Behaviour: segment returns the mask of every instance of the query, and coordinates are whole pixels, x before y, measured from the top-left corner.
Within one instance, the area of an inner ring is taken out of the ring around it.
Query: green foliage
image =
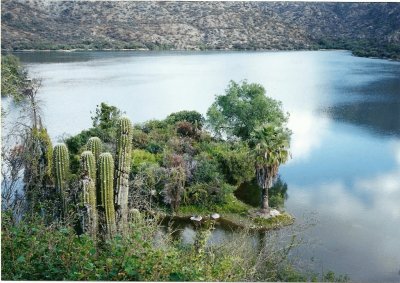
[[[236,208],[230,207],[230,202],[235,203],[234,199],[231,197],[233,192],[236,188],[228,184],[222,183],[221,184],[215,183],[194,183],[194,184],[186,188],[184,193],[183,200],[183,204],[187,206],[193,205],[202,207],[208,209],[219,207],[220,211],[226,209],[230,212],[236,211]],[[224,209],[221,208],[224,207]]]
[[[65,227],[46,226],[38,220],[32,221],[22,221],[18,224],[13,226],[7,221],[7,217],[2,215],[2,280],[64,280],[68,278],[71,280],[78,280],[84,278],[96,278],[90,274],[93,273],[93,256],[96,252],[95,244],[87,235],[77,236],[72,229]]]
[[[1,96],[3,97],[8,96],[12,97],[16,101],[21,101],[23,98],[23,92],[29,87],[29,83],[27,79],[27,71],[22,66],[19,60],[16,56],[10,55],[1,56]]]
[[[203,257],[198,257],[195,250],[183,245],[166,240],[162,246],[158,246],[151,244],[158,228],[149,222],[140,219],[135,221],[126,237],[115,237],[109,240],[101,247],[97,247],[91,238],[85,235],[77,236],[71,228],[59,226],[44,226],[40,221],[30,222],[21,221],[18,225],[13,226],[3,220],[2,231],[2,280],[49,280],[122,281],[165,281],[172,280],[195,281],[223,281],[229,278],[239,280],[243,273],[238,271],[242,270],[235,256],[223,255],[206,250]]]
[[[164,167],[160,167],[157,163],[142,163],[138,168],[133,180],[133,190],[138,191],[143,191],[146,195],[150,195],[155,198],[161,202],[162,201],[158,197],[164,188],[165,181],[167,177],[167,171]]]
[[[180,112],[173,113],[168,116],[165,121],[169,124],[173,125],[177,123],[177,122],[181,122],[185,121],[190,123],[191,124],[197,129],[201,130],[205,122],[204,118],[199,112],[195,111],[178,111]]]
[[[193,173],[193,182],[196,183],[215,183],[219,184],[223,181],[223,177],[221,173],[219,172],[218,163],[217,161],[207,154],[202,153],[202,154],[197,155],[195,159],[196,163],[196,165],[195,169]]]
[[[294,218],[288,214],[287,213],[283,213],[283,214],[273,217],[269,218],[264,218],[258,217],[254,219],[254,223],[258,225],[262,226],[265,228],[271,229],[271,228],[275,229],[280,227],[289,225],[293,223],[294,222]]]
[[[210,201],[208,189],[209,188],[208,184],[202,183],[195,183],[195,184],[186,188],[184,193],[183,200],[183,204],[186,205],[194,205],[207,207],[210,205]]]
[[[214,146],[209,147],[208,151],[212,156],[216,156],[219,164],[220,170],[224,175],[225,179],[229,184],[234,185],[239,185],[244,182],[249,181],[253,179],[255,174],[254,164],[254,160],[251,155],[250,149],[248,148],[247,144],[241,142],[230,145],[226,143],[225,144],[221,143]]]
[[[102,132],[103,131],[98,128],[91,128],[91,129],[80,131],[82,132],[74,136],[72,136],[66,139],[65,142],[67,146],[70,153],[70,159],[71,173],[76,174],[78,173],[80,164],[80,153],[86,150],[87,150],[87,146],[88,140],[92,137],[102,136]]]
[[[133,132],[133,145],[135,148],[144,149],[150,152],[155,154],[162,153],[164,148],[172,136],[175,135],[174,127],[162,121],[155,120],[151,120],[141,125],[136,125],[135,129]]]
[[[104,142],[108,142],[113,140],[115,138],[118,121],[122,113],[117,107],[109,105],[105,103],[101,103],[100,106],[98,105],[95,111],[95,115],[92,118],[93,123],[93,127],[101,130],[101,134],[99,136]]]
[[[158,156],[145,150],[139,149],[134,149],[133,151],[132,149],[131,168],[131,173],[133,174],[137,174],[139,170],[140,167],[145,164],[158,164]]]
[[[52,172],[52,167],[53,149],[51,140],[47,132],[47,128],[43,128],[39,129],[33,128],[31,131],[31,140],[37,145],[40,150],[40,157],[38,157],[38,161],[42,163],[40,167],[43,169],[44,167],[44,178],[48,180],[51,178]],[[34,152],[32,151],[29,153],[31,154]]]
[[[246,204],[239,200],[231,192],[236,188],[226,184],[224,186],[225,195],[224,193],[224,201],[219,203],[213,203],[208,205],[190,204],[182,205],[178,210],[178,215],[184,216],[201,215],[208,215],[215,212],[219,213],[224,214],[224,218],[228,214],[233,214],[235,219],[240,215],[247,215],[248,212],[252,207]],[[201,184],[200,183],[198,188],[202,188],[204,191],[208,189]],[[207,199],[204,204],[211,203]]]
[[[350,278],[346,275],[337,275],[332,271],[328,271],[328,272],[322,275],[323,280],[321,281],[324,282],[349,282],[350,280]]]
[[[365,39],[346,39],[342,38],[337,39],[329,38],[321,38],[317,43],[317,48],[324,49],[342,49],[351,50],[355,56],[366,57],[371,57],[388,58],[396,60],[400,59],[400,47],[395,44],[377,40]]]
[[[350,279],[346,276],[339,276],[330,271],[322,275],[319,280],[316,274],[300,273],[286,257],[287,250],[280,245],[276,250],[271,250],[260,251],[259,247],[245,244],[243,237],[249,236],[244,233],[238,234],[236,238],[210,248],[204,245],[210,230],[206,227],[202,227],[196,238],[202,241],[201,256],[194,245],[186,245],[179,241],[172,241],[168,235],[159,234],[159,227],[153,219],[148,220],[140,215],[136,220],[132,221],[129,231],[125,237],[116,236],[99,245],[91,238],[86,235],[76,235],[73,229],[55,224],[47,226],[38,219],[23,219],[18,224],[14,224],[7,213],[2,213],[1,235],[2,239],[1,251],[1,268],[3,280],[25,280],[112,281],[236,281],[308,281],[312,280],[336,282],[346,282]],[[155,243],[154,239],[157,234],[160,242]]]
[[[288,119],[288,114],[285,114],[282,109],[282,103],[266,96],[264,87],[259,84],[252,83],[250,84],[244,81],[241,84],[231,81],[224,95],[217,95],[214,102],[207,112],[208,123],[216,135],[220,136],[227,135],[228,138],[240,138],[243,140],[248,140],[253,130],[257,127],[265,123],[275,123],[279,125],[285,124]]]
[[[77,135],[67,138],[65,141],[70,152],[71,170],[72,174],[78,174],[80,163],[80,153],[86,150],[90,150],[94,153],[97,161],[100,152],[111,149],[116,139],[117,123],[122,111],[114,106],[107,105],[106,103],[101,103],[101,105],[96,108],[95,116],[92,118],[94,127],[83,131]],[[96,143],[92,145],[92,139]],[[97,148],[87,148],[94,146]]]
[[[265,210],[269,209],[268,191],[271,187],[278,174],[279,166],[287,161],[290,157],[289,146],[290,148],[290,137],[291,133],[290,130],[285,127],[275,125],[271,123],[267,123],[255,129],[251,136],[250,144],[254,147],[253,151],[255,162],[257,183],[262,190],[262,197],[261,208]]]
[[[259,186],[256,181],[255,179],[250,182],[243,182],[235,192],[235,195],[246,203],[254,207],[257,207],[261,205],[261,191]],[[280,176],[278,176],[277,180],[269,190],[269,205],[274,208],[280,209],[284,208],[285,201],[288,199],[288,195],[287,190],[288,188],[286,183],[282,180]]]
[[[276,167],[284,163],[289,159],[290,155],[289,150],[290,144],[290,140],[291,132],[286,128],[270,123],[261,126],[255,129],[251,136],[250,144],[254,147],[254,151],[257,167],[267,166],[272,167]],[[273,177],[277,176],[273,173]]]

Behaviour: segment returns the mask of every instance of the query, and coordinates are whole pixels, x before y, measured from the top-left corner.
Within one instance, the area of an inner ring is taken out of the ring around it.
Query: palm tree
[[[285,127],[270,123],[266,123],[254,130],[251,136],[251,144],[253,147],[253,152],[255,160],[255,166],[256,170],[257,182],[262,191],[261,212],[265,213],[269,213],[268,191],[272,186],[278,174],[279,166],[284,163],[289,159],[290,155],[289,151],[291,131]]]

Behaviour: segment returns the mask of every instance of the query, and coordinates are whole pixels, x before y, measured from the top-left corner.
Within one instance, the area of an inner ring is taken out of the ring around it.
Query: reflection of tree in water
[[[234,193],[236,197],[247,204],[258,208],[261,204],[261,191],[255,179],[254,181],[242,183],[239,187]],[[284,203],[288,198],[288,194],[287,192],[288,188],[287,183],[284,182],[279,175],[274,185],[269,189],[269,198],[270,206],[276,208],[284,208]]]
[[[287,188],[288,189],[287,183],[283,182],[279,175],[277,180],[273,186],[269,190],[269,200],[271,207],[282,208],[284,207],[284,203],[288,198]]]

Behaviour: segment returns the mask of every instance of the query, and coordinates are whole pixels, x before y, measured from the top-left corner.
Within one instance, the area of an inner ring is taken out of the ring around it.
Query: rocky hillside
[[[352,50],[357,55],[400,58],[400,3],[337,3],[273,2],[188,2],[176,1],[172,2],[138,1],[79,1],[7,0],[2,2],[2,49],[65,49],[78,48],[101,49],[136,49],[140,48],[149,49],[273,49],[284,50],[293,49],[344,48]]]

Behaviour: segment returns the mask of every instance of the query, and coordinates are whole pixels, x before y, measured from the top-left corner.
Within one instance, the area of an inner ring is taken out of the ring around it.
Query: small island
[[[126,207],[159,216],[174,216],[188,219],[195,215],[205,217],[214,213],[221,214],[221,220],[228,220],[234,225],[254,229],[270,229],[293,223],[293,218],[286,212],[281,214],[276,208],[283,206],[283,196],[278,193],[274,195],[273,208],[270,207],[268,191],[273,185],[278,176],[279,165],[289,160],[290,132],[286,127],[287,115],[283,112],[281,103],[265,96],[265,90],[260,84],[238,83],[232,81],[226,90],[225,94],[217,96],[215,102],[208,110],[206,119],[197,111],[182,111],[171,114],[163,120],[153,120],[140,124],[133,125],[116,107],[103,103],[99,105],[93,118],[93,128],[83,131],[79,134],[65,139],[65,145],[70,163],[70,172],[68,182],[75,182],[75,186],[79,186],[80,178],[88,178],[82,170],[82,157],[90,151],[98,158],[104,150],[112,152],[116,147],[114,176],[124,176],[124,180],[115,179],[114,184],[123,183],[127,185],[125,194],[131,201],[124,200]],[[240,184],[251,181],[256,179],[261,191],[260,208],[256,209],[236,198],[234,192]],[[125,137],[121,136],[121,121],[126,122]],[[119,149],[121,138],[126,138],[125,148]],[[125,159],[120,161],[120,151],[124,153]],[[125,168],[117,168],[117,164],[124,164]],[[95,151],[91,149],[96,140]],[[117,196],[117,190],[114,186],[113,192]],[[95,183],[103,182],[98,179]]]

